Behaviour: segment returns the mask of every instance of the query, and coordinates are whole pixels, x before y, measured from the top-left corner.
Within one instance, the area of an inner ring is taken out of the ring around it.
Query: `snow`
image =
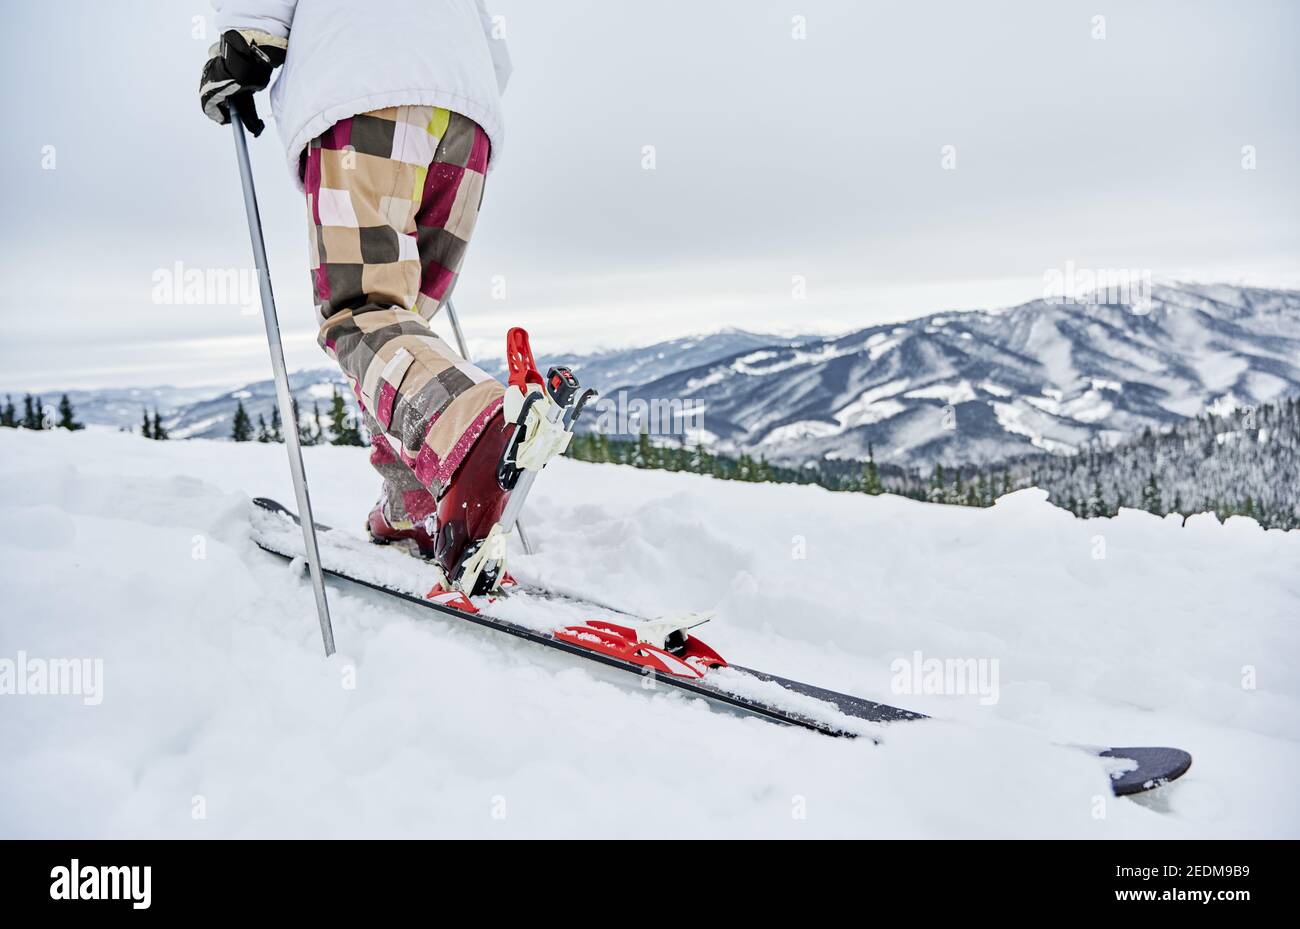
[[[643,614],[716,609],[700,637],[734,662],[923,711],[935,719],[885,727],[881,744],[834,739],[720,711],[683,695],[645,690],[622,674],[401,605],[356,587],[330,587],[339,655],[324,660],[309,586],[298,572],[251,544],[252,495],[293,499],[282,446],[201,441],[158,442],[96,429],[74,434],[0,430],[0,581],[6,593],[0,655],[103,659],[103,702],[89,706],[78,696],[0,696],[0,834],[6,837],[259,836],[1031,837],[1300,837],[1300,814],[1285,797],[1300,759],[1300,637],[1296,624],[1300,534],[1261,530],[1251,519],[1164,519],[1128,509],[1112,520],[1078,521],[1029,489],[984,510],[560,461],[539,480],[526,515],[539,553],[515,559],[517,573]],[[318,520],[358,531],[376,486],[363,449],[305,449]],[[1191,772],[1154,798],[1110,798],[1103,763],[1075,745],[1179,745],[1196,756]],[[891,663],[918,653],[936,659],[997,659],[1000,697],[891,694]],[[418,588],[427,569],[396,552],[355,542],[355,557]],[[552,623],[554,607],[511,603],[521,622]]]
[[[875,361],[901,344],[901,339],[896,338],[894,339],[887,339],[871,344],[868,350],[868,357],[870,361]],[[872,336],[873,341],[878,337]]]
[[[1210,403],[1206,407],[1207,412],[1216,416],[1225,416],[1231,413],[1244,404],[1231,392],[1228,393],[1216,398]]]
[[[1023,398],[1025,402],[1042,411],[1056,417],[1065,417],[1077,423],[1093,423],[1105,420],[1114,410],[1114,403],[1104,395],[1104,388],[1099,388],[1095,379],[1093,387],[1066,399],[1061,391],[1044,389],[1042,397],[1027,396]],[[1071,447],[1066,443],[1057,443],[1067,449]]]
[[[712,369],[708,374],[698,377],[689,379],[684,388],[686,393],[691,393],[706,387],[720,383],[726,380],[728,376],[728,371],[725,367]]]
[[[1058,326],[1059,314],[1043,313],[1030,323],[1026,349],[1039,359],[1051,384],[1070,385],[1077,380],[1078,374],[1073,361],[1073,347],[1070,339],[1062,334]]]
[[[688,427],[685,431],[683,438],[686,444],[691,445],[703,445],[710,446],[719,442],[720,437],[715,433],[702,427]]]
[[[964,379],[956,382],[940,382],[907,392],[904,396],[909,398],[930,399],[940,399],[951,405],[955,405],[976,399],[976,395],[970,383]]]
[[[816,420],[802,420],[773,429],[763,440],[763,444],[778,444],[794,440],[808,438],[823,438],[830,435],[834,435],[841,431],[841,426]]]
[[[741,358],[736,360],[732,366],[732,370],[741,373],[753,373],[750,369],[764,361],[772,360],[779,357],[776,352],[768,350],[760,350],[746,355]]]
[[[326,400],[331,399],[336,389],[336,384],[332,383],[320,383],[312,385],[304,392],[307,399],[320,400]]]
[[[905,390],[910,382],[908,379],[899,379],[872,387],[862,393],[855,400],[841,408],[833,414],[839,424],[841,430],[885,420],[902,412],[905,408],[902,404],[890,398]]]
[[[998,424],[1008,432],[1028,437],[1033,446],[1052,453],[1071,454],[1090,437],[1084,429],[1066,419],[1059,418],[1064,414],[1077,414],[1081,421],[1101,416],[1111,403],[1090,390],[1068,404],[1062,404],[1058,396],[1036,397],[1028,396],[1009,402],[990,401]]]
[[[192,423],[184,427],[171,430],[170,437],[174,439],[186,439],[193,435],[200,434],[228,418],[226,414],[218,414]]]
[[[1259,401],[1269,401],[1281,398],[1286,394],[1290,386],[1288,382],[1280,377],[1266,372],[1256,372],[1252,371],[1246,375],[1244,379],[1252,396]]]

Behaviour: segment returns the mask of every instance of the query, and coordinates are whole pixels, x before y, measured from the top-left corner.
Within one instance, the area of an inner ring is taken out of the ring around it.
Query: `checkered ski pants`
[[[386,516],[401,529],[433,512],[439,494],[502,403],[503,386],[456,354],[428,325],[452,290],[480,208],[490,142],[478,124],[459,114],[434,107],[402,106],[365,113],[339,122],[312,143],[303,156],[302,171],[309,212],[314,289],[320,324],[319,343],[341,366],[362,408],[372,439],[371,461],[383,478]]]

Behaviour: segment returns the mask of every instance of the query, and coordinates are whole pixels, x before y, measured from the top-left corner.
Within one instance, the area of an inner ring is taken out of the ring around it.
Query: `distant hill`
[[[872,448],[878,461],[910,466],[986,463],[1032,452],[1072,453],[1097,441],[1112,443],[1148,428],[1159,429],[1208,411],[1220,412],[1300,394],[1300,292],[1219,285],[1156,285],[1147,313],[1123,305],[1055,304],[1039,300],[999,312],[941,313],[899,324],[876,326],[843,336],[767,345],[676,371],[628,388],[630,399],[694,398],[705,408],[700,436],[714,451],[757,455],[794,465],[825,458],[864,459]]]
[[[748,455],[789,466],[832,460],[859,461],[873,452],[877,462],[907,469],[986,464],[1042,453],[1068,454],[1179,424],[1187,419],[1300,395],[1300,292],[1227,285],[1156,285],[1145,313],[1126,305],[1032,302],[1002,311],[947,312],[834,337],[787,337],[733,330],[640,347],[567,357],[584,383],[600,387],[605,402],[695,401],[704,412],[698,423],[667,422],[665,441],[701,442],[717,455]],[[135,428],[143,405],[161,408],[172,437],[228,437],[236,402],[242,400],[253,419],[272,413],[274,386],[267,380],[201,395],[169,388],[71,393],[80,417],[87,422]],[[324,368],[293,374],[290,384],[303,414],[328,401],[337,385],[352,407],[351,394],[336,369]],[[479,361],[493,376],[504,376],[501,359]],[[586,429],[600,421],[588,415]]]

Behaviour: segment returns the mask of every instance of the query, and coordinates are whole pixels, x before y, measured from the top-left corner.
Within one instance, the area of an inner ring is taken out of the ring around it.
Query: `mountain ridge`
[[[1096,440],[1113,441],[1148,427],[1159,428],[1205,411],[1224,410],[1300,393],[1300,292],[1218,285],[1156,285],[1149,313],[1109,304],[1055,304],[1041,299],[1000,311],[941,312],[910,321],[874,326],[836,337],[738,354],[666,375],[631,392],[628,400],[691,396],[705,406],[704,438],[723,451],[761,453],[773,461],[794,462],[824,457],[866,458],[870,449],[879,460],[902,464],[983,463],[1032,451],[1072,452]]]
[[[637,347],[568,357],[582,381],[599,387],[609,409],[656,403],[679,411],[646,427],[667,441],[701,441],[720,452],[753,454],[791,465],[824,458],[875,459],[908,467],[984,463],[1038,453],[1071,453],[1099,442],[1113,443],[1147,428],[1162,429],[1203,412],[1222,412],[1300,393],[1300,291],[1213,284],[1156,284],[1146,313],[1119,304],[1034,301],[999,310],[945,311],[834,335],[777,336],[734,328]],[[68,391],[84,421],[134,428],[142,404],[161,407],[173,437],[226,438],[237,400],[253,416],[269,417],[276,398],[270,379],[204,397],[193,395],[201,389],[135,388],[106,392]],[[304,416],[327,403],[337,385],[351,410],[355,403],[338,371],[324,367],[291,374],[291,386]],[[704,412],[698,422],[680,414],[681,401],[694,400]],[[501,358],[479,360],[492,376],[505,376]],[[166,414],[169,396],[178,404]]]

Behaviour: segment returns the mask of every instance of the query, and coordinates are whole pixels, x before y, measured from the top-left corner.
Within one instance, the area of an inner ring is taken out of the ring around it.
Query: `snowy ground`
[[[540,553],[518,562],[522,571],[644,613],[715,608],[720,615],[700,636],[733,661],[932,713],[938,719],[888,728],[882,744],[834,739],[735,716],[676,695],[648,693],[575,660],[346,587],[331,588],[339,655],[324,660],[309,586],[249,541],[250,496],[292,497],[282,447],[197,441],[158,443],[112,432],[34,434],[0,429],[0,659],[82,657],[103,659],[102,703],[75,696],[0,695],[0,836],[519,836],[1300,837],[1294,775],[1300,764],[1300,533],[1263,532],[1250,520],[1166,520],[1127,510],[1114,520],[1078,521],[1025,490],[984,511],[791,487],[759,486],[561,461],[539,481],[528,519]],[[1180,745],[1196,763],[1182,780],[1142,802],[1110,798],[1102,766],[1067,743]],[[319,520],[358,527],[376,488],[362,449],[306,450]],[[892,693],[892,660],[922,657],[998,659],[999,697]]]

